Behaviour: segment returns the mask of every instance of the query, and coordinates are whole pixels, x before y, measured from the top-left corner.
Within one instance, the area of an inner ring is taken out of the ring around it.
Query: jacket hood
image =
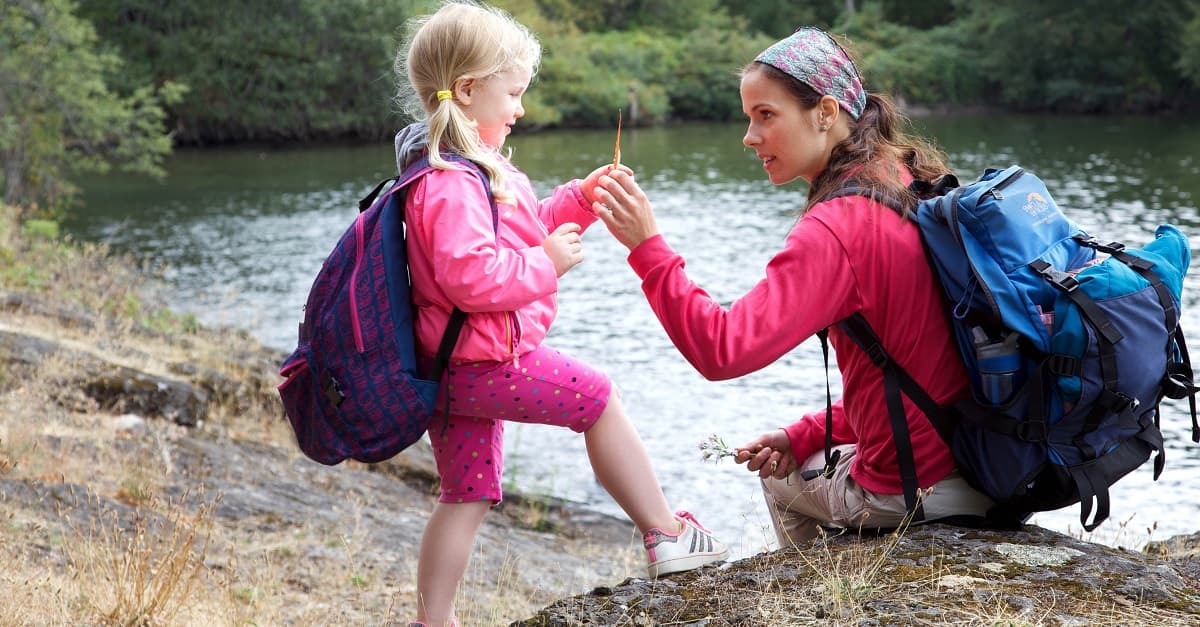
[[[426,150],[429,137],[428,126],[426,122],[419,122],[408,125],[396,134],[394,142],[398,172],[403,172],[408,165],[419,158]]]

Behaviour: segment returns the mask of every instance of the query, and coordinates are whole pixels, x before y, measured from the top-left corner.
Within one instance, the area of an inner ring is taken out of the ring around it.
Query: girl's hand
[[[582,246],[580,234],[582,230],[579,224],[569,222],[559,225],[541,244],[548,257],[552,260],[558,277],[562,276],[568,271],[583,260]]]
[[[615,170],[611,164],[606,164],[591,172],[580,184],[580,189],[586,201],[594,206],[598,200],[595,194],[596,188],[601,177]],[[621,165],[616,169],[625,172],[631,175],[634,173],[627,166]]]
[[[780,429],[763,434],[745,445],[736,448],[735,462],[739,464],[746,463],[749,471],[758,473],[760,478],[773,477],[777,479],[783,479],[796,470],[798,466],[795,458],[791,450],[790,442],[785,431]]]
[[[643,242],[659,233],[652,207],[647,197],[627,168],[623,166],[600,177],[594,192],[598,200],[592,207],[617,240],[631,250],[635,248]]]

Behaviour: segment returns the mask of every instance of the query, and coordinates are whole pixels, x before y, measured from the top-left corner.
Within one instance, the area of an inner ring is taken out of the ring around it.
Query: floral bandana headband
[[[822,30],[812,27],[801,27],[790,36],[773,44],[756,57],[755,61],[773,66],[812,88],[820,94],[833,96],[843,108],[857,121],[865,108],[867,97],[856,67],[844,49]]]

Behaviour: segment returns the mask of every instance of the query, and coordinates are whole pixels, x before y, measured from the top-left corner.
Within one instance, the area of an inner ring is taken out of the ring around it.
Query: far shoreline
[[[1182,119],[1196,112],[1184,109],[1147,112],[1099,112],[1095,113],[1036,111],[1022,111],[982,104],[969,105],[949,104],[910,104],[899,98],[895,101],[902,114],[911,120],[919,120],[936,117],[951,118],[972,118],[990,116],[1035,118],[1040,119],[1159,119],[1166,121],[1177,118]],[[283,152],[312,148],[357,148],[382,144],[391,145],[393,132],[381,133],[377,136],[334,136],[303,139],[254,140],[222,142],[194,142],[175,144],[172,154],[198,152],[244,151]],[[737,118],[725,121],[713,120],[675,119],[650,123],[632,124],[626,122],[625,129],[630,132],[645,129],[719,126],[740,124],[744,121]],[[518,122],[517,134],[551,134],[559,132],[611,131],[611,126],[523,126]],[[397,122],[396,131],[412,122]]]

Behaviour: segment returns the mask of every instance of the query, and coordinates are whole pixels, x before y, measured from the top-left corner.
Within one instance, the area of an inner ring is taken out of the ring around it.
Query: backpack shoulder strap
[[[359,201],[359,211],[365,211],[373,205],[387,183],[393,183],[384,196],[399,192],[433,169],[426,154],[411,163],[397,176],[387,178],[377,184],[375,188]],[[494,232],[498,232],[499,212],[487,173],[474,162],[455,153],[446,152],[442,154],[445,160],[462,166],[476,175],[483,185],[490,202]]]
[[[863,196],[886,206],[909,218],[915,218],[914,210],[906,207],[897,199],[890,196],[878,194],[854,179],[849,184],[830,195],[829,199],[833,199],[852,195]],[[945,174],[938,177],[932,182],[927,182],[915,179],[907,186],[919,199],[939,197],[960,186],[958,178],[952,174]]]
[[[366,211],[378,201],[387,199],[391,195],[403,193],[409,185],[434,169],[426,153],[411,163],[398,175],[384,179],[359,201],[359,212]],[[440,383],[441,377],[448,367],[450,356],[467,318],[467,313],[456,306],[452,311],[435,356],[430,376]],[[498,233],[499,213],[497,204],[486,172],[472,161],[455,153],[442,153],[445,160],[462,166],[476,175],[480,180],[489,199],[494,233]],[[444,416],[448,419],[449,413],[449,397],[447,397]],[[390,182],[392,187],[382,192]],[[403,221],[403,212],[401,208],[400,220]]]
[[[901,215],[909,217],[915,217],[911,210],[907,209],[898,199],[876,193],[869,189],[854,182],[832,193],[826,200],[832,200],[838,198],[849,196],[860,196],[879,203],[895,211]]]
[[[884,392],[894,439],[906,507],[915,521],[924,520],[923,508],[917,498],[919,486],[909,428],[900,393],[907,396],[922,410],[944,440],[949,444],[952,425],[947,409],[937,404],[919,384],[898,364],[893,360],[883,346],[878,336],[861,313],[856,312],[839,323],[839,327],[865,352],[872,363],[882,370],[884,379]]]

